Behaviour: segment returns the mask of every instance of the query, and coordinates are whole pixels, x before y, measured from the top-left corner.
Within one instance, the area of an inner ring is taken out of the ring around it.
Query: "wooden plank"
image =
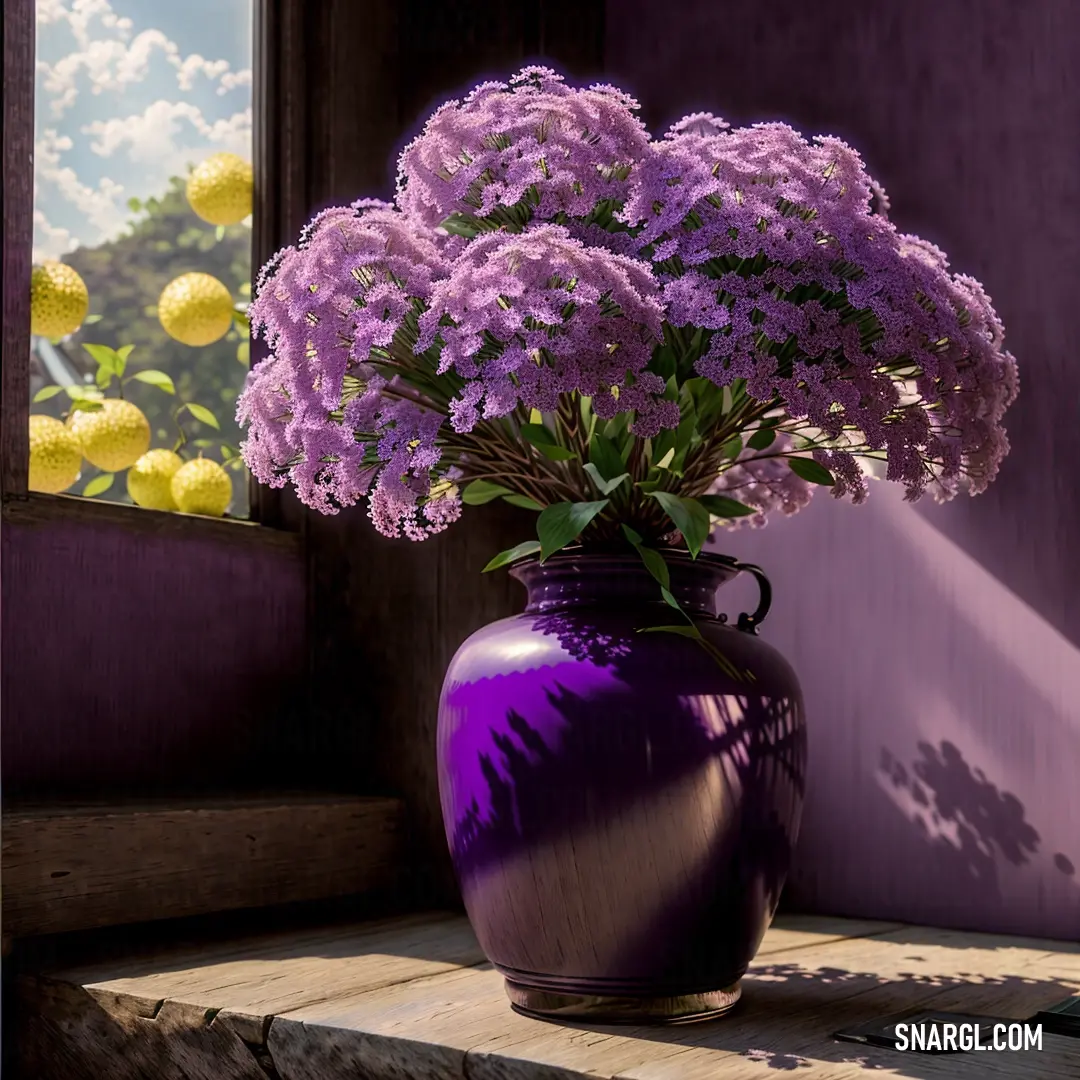
[[[396,799],[341,796],[295,796],[269,798],[140,805],[13,808],[4,813],[2,847],[4,933],[16,936],[53,933],[221,911],[353,895],[392,883],[403,848],[401,803]]]
[[[3,0],[3,109],[2,138],[3,250],[2,254],[0,356],[2,383],[0,390],[0,490],[5,495],[22,496],[26,494],[29,451],[28,435],[30,330],[30,286],[33,234],[33,148],[34,126],[35,15],[34,0]]]
[[[137,506],[88,500],[78,496],[54,495],[32,492],[24,498],[6,500],[3,504],[3,520],[26,526],[50,525],[59,522],[121,528],[139,534],[237,544],[249,549],[270,549],[300,556],[303,540],[297,532],[274,528],[244,520],[216,518],[153,510]]]
[[[922,1007],[1020,1019],[1080,988],[1080,945],[826,918],[784,917],[769,933],[745,981],[745,998],[738,1011],[715,1023],[674,1028],[618,1027],[595,1028],[538,1022],[510,1011],[499,974],[483,961],[465,921],[461,917],[423,915],[359,925],[289,933],[141,960],[52,973],[23,988],[24,1001],[33,1002],[35,1031],[31,1040],[40,1080],[96,1075],[71,1070],[73,1061],[125,1061],[109,1077],[128,1080],[155,1051],[167,1065],[188,1070],[159,1074],[247,1080],[245,1052],[270,1066],[281,1080],[398,1080],[403,1077],[484,1080],[713,1080],[751,1080],[768,1068],[795,1069],[808,1080],[854,1078],[874,1069],[921,1078],[1076,1077],[1080,1068],[1080,1044],[1045,1034],[1043,1052],[970,1054],[936,1059],[833,1041],[833,1030]]]
[[[686,1080],[722,1075],[733,1080],[759,1074],[764,1063],[794,1068],[808,1062],[807,1080],[850,1074],[853,1059],[871,1056],[865,1048],[831,1041],[832,1030],[904,1010],[928,1007],[1020,1017],[1068,994],[1080,981],[1080,951],[1052,953],[1045,943],[969,939],[949,932],[905,929],[868,939],[844,938],[816,945],[805,943],[785,951],[765,950],[746,979],[746,1004],[730,1017],[712,1024],[679,1028],[585,1028],[542,1023],[507,1013],[500,976],[490,969],[477,969],[343,1000],[329,1000],[277,1018],[271,1025],[268,1046],[277,1069],[291,1080],[336,1080],[361,1053],[366,1074],[376,1080],[401,1070],[417,1075],[490,1080],[558,1080],[588,1076]],[[1043,1076],[1069,1076],[1080,1061],[1080,1049],[1061,1041],[1054,1056],[1025,1054],[995,1055],[996,1075],[1027,1075],[1036,1061]],[[927,1076],[980,1076],[985,1056],[964,1059],[968,1072],[950,1072],[951,1062]],[[877,1050],[875,1060],[883,1066],[912,1059]]]

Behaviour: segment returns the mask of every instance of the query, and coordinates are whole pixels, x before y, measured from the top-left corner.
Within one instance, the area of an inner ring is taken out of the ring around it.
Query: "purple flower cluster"
[[[417,138],[402,153],[399,164],[397,204],[408,214],[435,227],[452,214],[502,223],[508,210],[533,205],[532,217],[548,222],[561,212],[573,218],[590,214],[601,200],[624,201],[627,191],[626,175],[648,150],[648,134],[635,113],[637,102],[616,88],[599,84],[582,90],[566,85],[561,76],[543,67],[522,69],[509,83],[489,82],[480,85],[462,101],[451,100],[435,111]],[[525,221],[526,214],[510,220]]]
[[[952,273],[938,248],[898,231],[886,216],[888,201],[853,149],[834,137],[807,139],[783,123],[734,128],[707,112],[687,116],[658,141],[650,140],[628,95],[610,86],[573,88],[547,68],[526,68],[507,83],[490,82],[438,109],[401,155],[396,204],[368,200],[325,210],[263,270],[249,315],[269,354],[251,371],[236,414],[248,430],[242,453],[256,479],[275,487],[291,479],[305,504],[331,514],[364,498],[378,531],[419,540],[446,527],[462,513],[457,480],[500,475],[490,449],[532,411],[565,417],[568,394],[590,399],[594,423],[629,413],[629,435],[640,443],[623,461],[641,463],[641,442],[698,420],[679,410],[686,382],[695,375],[714,384],[716,399],[750,401],[737,420],[696,433],[703,463],[690,470],[698,492],[725,491],[757,511],[741,521],[760,526],[770,512],[794,513],[808,502],[813,487],[789,468],[790,454],[808,455],[832,474],[833,492],[859,502],[867,495],[860,457],[875,456],[914,499],[928,489],[940,498],[986,488],[1008,449],[1001,418],[1017,392],[1016,363],[1003,346],[1003,327],[978,281]],[[728,462],[721,449],[760,420],[764,410],[780,418],[774,443]],[[581,468],[557,474],[561,492],[578,482],[582,500],[595,497]],[[532,480],[545,484],[554,475],[546,464]]]
[[[434,281],[447,272],[436,235],[385,204],[365,200],[346,208],[331,208],[315,218],[296,247],[285,249],[265,269],[249,311],[254,331],[266,339],[271,355],[252,369],[238,403],[237,421],[249,427],[242,449],[247,464],[258,481],[280,487],[290,474],[304,503],[329,515],[367,495],[372,519],[388,535],[406,534],[417,540],[453,521],[456,493],[429,498],[433,474],[442,458],[437,436],[443,418],[371,366],[372,350],[389,348],[417,302],[430,297]]]
[[[638,164],[621,218],[634,227],[660,278],[669,323],[710,330],[709,346],[697,363],[697,372],[721,386],[745,379],[749,394],[760,401],[781,400],[790,418],[801,419],[836,444],[828,459],[852,477],[851,451],[885,451],[888,478],[901,481],[914,499],[932,482],[936,496],[947,499],[963,485],[977,493],[993,479],[1008,446],[999,422],[1017,392],[1015,360],[1002,346],[1003,330],[982,287],[971,278],[951,275],[941,252],[917,238],[900,234],[884,215],[871,213],[871,199],[885,200],[854,150],[833,137],[808,141],[785,124],[773,123],[728,130],[705,113],[684,120]]]
[[[505,416],[520,404],[546,413],[557,410],[561,395],[576,391],[592,398],[595,413],[606,419],[621,411],[634,411],[634,431],[644,438],[679,423],[678,404],[658,398],[665,388],[665,380],[646,370],[663,329],[660,289],[647,265],[599,247],[588,247],[557,225],[539,225],[520,234],[497,232],[478,237],[455,261],[447,278],[434,285],[429,306],[419,321],[421,351],[441,341],[439,373],[453,371],[467,382],[449,408],[454,431],[469,432],[481,420]]]

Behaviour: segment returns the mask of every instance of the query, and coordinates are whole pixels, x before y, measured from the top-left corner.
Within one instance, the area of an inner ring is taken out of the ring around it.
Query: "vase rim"
[[[606,563],[623,563],[637,567],[643,565],[640,557],[634,550],[591,550],[578,547],[559,550],[541,563],[538,555],[523,556],[507,565],[510,571],[520,570],[532,565],[545,567],[579,561],[586,561],[593,564]],[[685,565],[719,564],[730,567],[739,561],[733,556],[711,551],[702,551],[694,558],[686,548],[665,547],[653,549],[667,560],[676,561]]]

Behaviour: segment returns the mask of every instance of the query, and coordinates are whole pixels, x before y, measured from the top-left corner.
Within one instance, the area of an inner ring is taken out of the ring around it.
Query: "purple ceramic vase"
[[[461,646],[448,668],[440,703],[438,734],[439,785],[446,833],[468,916],[486,956],[503,975],[515,1009],[543,1017],[642,1022],[681,1021],[718,1015],[738,1001],[740,982],[774,914],[797,834],[804,787],[806,744],[801,689],[784,657],[755,635],[770,603],[770,586],[760,569],[723,556],[668,552],[672,590],[711,647],[676,633],[643,629],[680,623],[635,555],[563,554],[510,571],[529,590],[526,612],[480,629]],[[717,590],[743,570],[754,574],[762,590],[760,607],[731,626],[717,611]]]

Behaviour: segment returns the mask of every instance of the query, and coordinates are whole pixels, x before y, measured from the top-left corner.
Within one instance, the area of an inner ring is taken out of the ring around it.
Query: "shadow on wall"
[[[933,526],[934,510],[923,514],[902,501],[901,493],[880,483],[866,506],[854,508],[820,497],[798,517],[716,538],[716,549],[762,564],[774,582],[776,601],[762,635],[783,651],[800,675],[806,697],[810,760],[806,809],[790,887],[790,902],[806,910],[1074,940],[1080,937],[1080,848],[1075,826],[1080,812],[1080,651]]]

